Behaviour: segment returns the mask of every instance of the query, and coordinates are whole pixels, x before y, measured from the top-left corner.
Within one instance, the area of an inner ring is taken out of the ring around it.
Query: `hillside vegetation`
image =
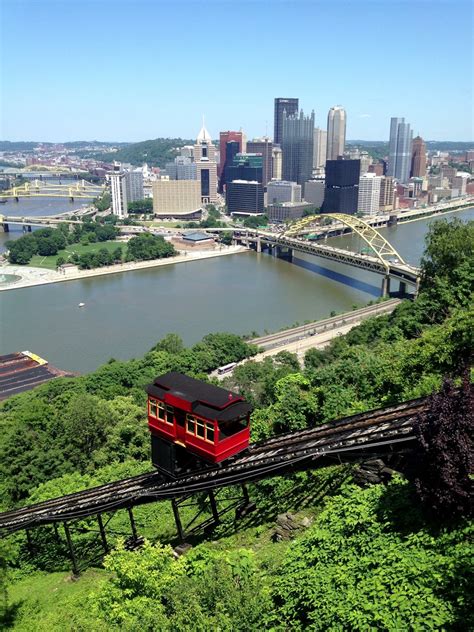
[[[169,544],[175,542],[173,516],[168,503],[157,503],[135,509],[137,525],[148,541],[140,551],[127,551],[121,536],[129,533],[126,512],[116,512],[107,537],[113,549],[105,560],[67,590],[57,574],[70,569],[64,537],[57,538],[52,527],[37,528],[31,533],[35,554],[29,555],[24,532],[9,538],[0,556],[5,597],[3,623],[17,630],[322,630],[461,630],[473,627],[471,502],[448,503],[447,498],[463,499],[473,484],[467,473],[472,467],[472,437],[468,436],[470,392],[466,383],[459,393],[447,382],[429,410],[438,433],[411,464],[415,475],[364,488],[355,484],[357,468],[339,466],[264,480],[249,487],[258,510],[238,523],[229,512],[208,541],[203,534],[192,537],[193,549],[177,560]],[[432,223],[422,263],[422,284],[416,302],[405,301],[391,314],[369,319],[325,349],[307,351],[304,368],[293,354],[283,352],[260,363],[251,360],[236,369],[224,384],[239,391],[253,403],[252,440],[312,426],[340,417],[439,391],[446,375],[458,386],[470,362],[473,346],[474,222],[464,224],[457,220]],[[76,378],[62,378],[4,402],[1,407],[0,490],[3,509],[38,501],[150,470],[144,387],[157,375],[174,369],[202,379],[218,366],[253,355],[257,350],[232,334],[211,334],[189,349],[176,334],[169,334],[140,359],[123,362],[112,360],[91,374]],[[77,523],[73,536],[77,556],[90,566],[91,554],[101,553],[95,538],[96,524],[92,518]],[[279,514],[292,511],[300,523],[291,540],[275,541],[275,522]],[[224,490],[219,501],[224,507],[239,490]],[[190,507],[182,509],[184,522],[193,516]],[[209,515],[202,496],[198,505]],[[58,589],[56,600],[47,591]]]
[[[95,152],[87,154],[87,157],[91,157],[106,162],[111,162],[116,161],[128,163],[139,166],[146,162],[150,166],[164,168],[166,163],[172,161],[178,154],[179,148],[185,145],[194,144],[196,140],[189,140],[178,138],[159,138],[157,139],[128,144],[120,148],[117,152],[111,153],[99,153]]]

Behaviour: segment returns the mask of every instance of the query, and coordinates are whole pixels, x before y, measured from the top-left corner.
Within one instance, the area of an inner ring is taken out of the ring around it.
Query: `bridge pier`
[[[1,224],[0,225],[0,232],[8,233],[9,231],[9,224],[5,222]]]
[[[293,257],[293,251],[290,247],[282,246],[276,246],[275,253],[276,257],[282,259],[286,260],[291,262]]]
[[[385,297],[389,295],[390,289],[390,279],[389,275],[384,275],[382,282],[381,291],[382,298],[383,297]]]
[[[261,253],[262,251],[262,246],[260,234],[257,238],[256,245],[256,249],[257,253]]]

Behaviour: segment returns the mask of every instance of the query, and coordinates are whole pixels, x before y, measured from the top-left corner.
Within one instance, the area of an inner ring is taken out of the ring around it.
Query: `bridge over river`
[[[366,270],[382,275],[382,295],[386,296],[390,291],[390,280],[399,282],[399,294],[407,294],[407,285],[413,286],[415,295],[418,290],[420,269],[407,263],[388,241],[372,226],[360,218],[343,214],[321,214],[317,216],[310,216],[292,224],[283,232],[277,233],[259,229],[242,231],[234,234],[234,240],[256,249],[258,253],[267,248],[280,258],[291,260],[295,251],[313,255],[347,265]],[[361,252],[334,247],[320,241],[308,239],[309,226],[320,230],[317,237],[326,237],[319,221],[325,217],[334,222],[341,232],[349,231],[358,236],[365,247]]]

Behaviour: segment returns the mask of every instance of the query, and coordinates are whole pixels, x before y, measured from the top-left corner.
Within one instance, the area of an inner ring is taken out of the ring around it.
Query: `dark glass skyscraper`
[[[263,158],[261,154],[242,154],[238,153],[233,159],[233,163],[229,166],[226,166],[226,179],[227,183],[237,180],[255,181],[262,183],[263,162]]]
[[[287,116],[297,114],[298,110],[299,102],[298,98],[275,98],[274,103],[274,133],[273,144],[281,144],[283,127],[283,112],[286,111]]]
[[[225,146],[225,156],[221,156],[221,164],[225,165],[222,168],[219,183],[219,192],[223,193],[226,183],[230,181],[227,174],[227,170],[233,163],[235,157],[240,151],[240,141],[228,141]]]
[[[298,114],[288,116],[285,112],[283,118],[283,126],[281,146],[283,157],[282,176],[283,180],[292,181],[302,185],[304,194],[304,183],[312,177],[313,161],[314,137],[314,121],[315,123],[314,110],[311,115],[305,117],[303,111]]]
[[[360,160],[344,160],[328,160],[326,163],[326,176],[325,191],[323,209],[323,213],[335,213],[356,214],[358,205],[358,196],[360,172]]]
[[[235,180],[228,183],[226,187],[226,203],[229,214],[242,214],[246,215],[253,214],[263,214],[264,210],[264,189],[262,184],[255,181]]]

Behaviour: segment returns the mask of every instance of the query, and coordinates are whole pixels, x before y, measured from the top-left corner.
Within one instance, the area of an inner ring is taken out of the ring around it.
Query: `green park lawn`
[[[124,251],[126,246],[125,242],[113,241],[107,241],[105,242],[98,242],[85,245],[78,243],[69,245],[65,249],[59,250],[56,255],[48,256],[34,255],[31,259],[29,265],[33,267],[47,268],[52,270],[56,269],[56,260],[61,256],[66,259],[71,255],[75,253],[79,254],[79,255],[90,252],[97,252],[103,248],[107,249],[109,252],[113,252],[118,246],[122,246]]]

